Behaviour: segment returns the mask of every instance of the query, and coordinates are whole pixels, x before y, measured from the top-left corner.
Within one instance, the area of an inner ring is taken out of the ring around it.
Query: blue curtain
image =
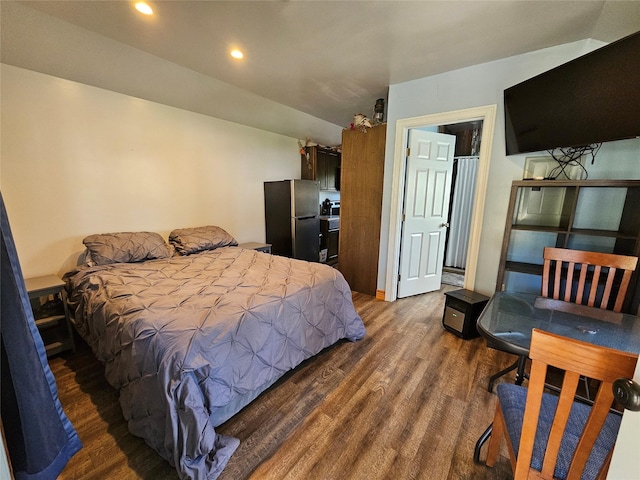
[[[70,459],[82,446],[78,436],[62,409],[58,396],[54,377],[49,368],[44,346],[34,320],[17,255],[3,199],[0,193],[1,213],[1,295],[0,326],[1,348],[1,413],[12,469],[16,480],[36,480],[55,479]]]

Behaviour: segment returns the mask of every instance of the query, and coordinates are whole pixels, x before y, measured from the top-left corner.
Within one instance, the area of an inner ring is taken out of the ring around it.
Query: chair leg
[[[517,370],[515,382],[516,385],[522,385],[523,381],[529,378],[525,371],[527,358],[526,356],[520,356],[516,362]]]
[[[484,444],[489,438],[492,434],[493,425],[491,423],[477,441],[474,450],[474,463],[480,464],[480,455],[481,449]]]
[[[488,391],[489,393],[493,393],[493,388],[494,384],[497,379],[514,370],[519,367],[520,357],[518,360],[508,367],[491,376],[488,385]]]

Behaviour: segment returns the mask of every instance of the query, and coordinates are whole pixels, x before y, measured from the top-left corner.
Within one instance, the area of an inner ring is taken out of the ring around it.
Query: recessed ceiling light
[[[147,15],[152,15],[153,11],[151,7],[146,3],[141,1],[142,2],[136,2],[135,7],[139,12],[144,14]]]
[[[237,49],[233,49],[230,53],[231,56],[236,59],[242,59],[244,56],[243,52],[241,50]]]

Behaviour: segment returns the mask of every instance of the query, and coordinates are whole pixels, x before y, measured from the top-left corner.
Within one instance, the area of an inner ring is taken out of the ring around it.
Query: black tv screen
[[[626,139],[640,136],[640,31],[509,88],[504,91],[506,155],[588,145],[595,143]]]

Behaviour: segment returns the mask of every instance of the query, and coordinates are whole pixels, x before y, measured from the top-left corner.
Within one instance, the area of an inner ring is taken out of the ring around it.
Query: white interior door
[[[401,238],[398,289],[398,298],[434,291],[440,288],[443,264],[452,177],[455,136],[412,129],[409,131],[406,176],[406,185]]]

